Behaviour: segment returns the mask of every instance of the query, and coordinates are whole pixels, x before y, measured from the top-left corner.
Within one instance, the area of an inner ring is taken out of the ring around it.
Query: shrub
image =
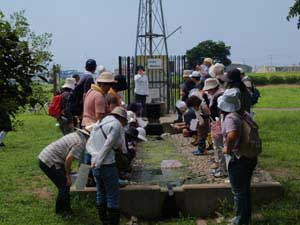
[[[269,78],[269,84],[284,84],[285,82],[285,77],[283,76],[275,75],[271,75]]]
[[[265,85],[269,84],[269,81],[267,77],[266,76],[258,75],[259,76],[255,75],[251,75],[250,78],[253,82],[255,85]]]
[[[300,82],[300,77],[295,75],[289,75],[285,77],[285,80],[287,84],[299,84]]]

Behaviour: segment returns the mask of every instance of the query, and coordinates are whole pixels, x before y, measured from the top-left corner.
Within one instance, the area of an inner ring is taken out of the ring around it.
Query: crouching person
[[[119,197],[119,192],[118,171],[115,158],[115,149],[118,149],[122,147],[122,143],[124,132],[123,128],[127,123],[127,115],[126,110],[121,107],[116,107],[111,113],[100,121],[98,121],[94,127],[86,147],[88,152],[92,157],[92,163],[93,173],[96,180],[97,193],[96,194],[96,199],[99,216],[102,223],[106,225],[118,225],[120,220]]]
[[[48,177],[55,185],[58,189],[58,194],[56,200],[55,210],[56,214],[68,214],[72,213],[70,202],[70,187],[72,183],[70,175],[71,170],[71,166],[74,159],[80,160],[82,157],[85,150],[85,147],[92,126],[90,126],[83,130],[78,130],[67,135],[50,144],[39,154],[38,159],[38,163],[40,168]]]

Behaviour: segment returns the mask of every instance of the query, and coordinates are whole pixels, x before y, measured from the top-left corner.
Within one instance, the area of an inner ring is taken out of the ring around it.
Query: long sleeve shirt
[[[101,122],[97,122],[92,131],[89,139],[86,146],[87,151],[92,157],[92,164],[96,163],[95,164],[98,169],[101,165],[107,165],[115,163],[115,150],[122,148],[124,145],[123,141],[125,141],[123,137],[125,132],[120,122],[113,116],[106,116]]]
[[[147,95],[145,96],[149,95],[149,85],[148,76],[146,74],[142,75],[138,74],[134,76],[135,85],[135,89],[134,90],[135,94],[142,95]]]

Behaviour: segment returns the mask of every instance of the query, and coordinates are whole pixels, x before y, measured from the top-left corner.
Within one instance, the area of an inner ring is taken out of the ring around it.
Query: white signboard
[[[148,59],[148,69],[162,69],[163,65],[162,67],[162,59]]]

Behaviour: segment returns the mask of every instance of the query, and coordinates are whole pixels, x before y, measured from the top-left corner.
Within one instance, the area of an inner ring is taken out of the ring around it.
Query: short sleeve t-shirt
[[[97,91],[92,89],[90,89],[87,94],[84,100],[84,108],[83,115],[82,126],[86,126],[92,123],[96,123],[97,122],[96,118],[96,114],[107,114],[108,112],[108,106],[106,98],[104,95]]]
[[[228,132],[237,131],[238,133],[239,134],[237,139],[234,144],[232,151],[233,153],[237,153],[239,150],[240,144],[240,140],[242,128],[242,123],[241,116],[236,113],[231,113],[227,115],[226,116],[222,124],[222,127],[223,141],[225,148],[227,145],[226,140]]]
[[[66,157],[70,152],[74,158],[78,160],[80,160],[83,153],[85,151],[85,147],[87,139],[82,133],[78,132],[73,132],[61,138],[47,146],[39,155],[38,158],[50,168],[54,165],[58,170],[60,168],[64,165]]]

